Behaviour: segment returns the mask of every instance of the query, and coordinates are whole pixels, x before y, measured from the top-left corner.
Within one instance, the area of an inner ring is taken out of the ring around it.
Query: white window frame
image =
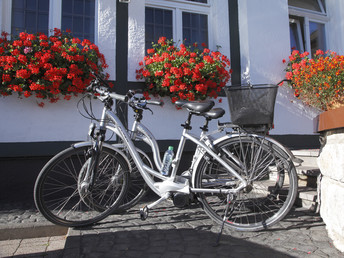
[[[53,34],[52,29],[57,28],[61,29],[62,9],[62,0],[50,0],[49,3],[49,23],[48,28],[49,34]],[[12,0],[0,0],[0,27],[1,31],[5,31],[9,33],[11,33],[12,4]],[[98,1],[100,0],[95,0],[95,44],[98,44]]]
[[[214,43],[210,40],[213,39],[211,12],[211,2],[214,0],[208,0],[207,4],[203,3],[187,1],[177,0],[146,0],[145,6],[148,7],[164,9],[172,11],[172,15],[173,37],[174,41],[180,44],[183,42],[183,32],[182,13],[185,12],[199,14],[207,15],[208,19],[208,40],[209,48],[214,48]],[[197,42],[200,44],[203,42]]]
[[[328,43],[328,26],[329,18],[326,13],[320,0],[317,0],[319,5],[321,9],[321,12],[314,11],[300,8],[292,6],[289,6],[289,16],[293,16],[302,17],[304,20],[303,28],[304,30],[304,38],[305,42],[304,51],[306,51],[310,53],[311,56],[311,52],[310,31],[310,22],[314,22],[316,23],[323,24],[324,25],[325,33],[325,46],[327,49]],[[297,26],[299,37],[302,33],[301,32],[301,26]],[[303,41],[301,45],[302,47],[303,43]]]

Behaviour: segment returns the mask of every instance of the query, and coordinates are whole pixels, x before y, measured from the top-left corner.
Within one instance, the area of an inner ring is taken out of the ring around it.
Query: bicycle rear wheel
[[[114,150],[104,146],[99,154],[98,167],[91,184],[88,188],[82,187],[86,174],[87,166],[91,161],[92,154],[92,144],[89,143],[84,146],[75,148],[73,147],[67,149],[54,156],[43,168],[37,178],[34,190],[34,196],[36,205],[39,211],[50,221],[55,224],[70,227],[84,226],[93,224],[103,219],[117,209],[126,193],[128,185],[128,173],[129,169],[126,161],[119,153]]]
[[[286,152],[275,144],[265,139],[259,138],[252,136],[240,136],[226,139],[217,144],[216,148],[220,151],[222,158],[230,164],[242,176],[247,180],[248,186],[232,196],[225,222],[226,226],[237,230],[248,231],[256,231],[261,230],[273,225],[282,219],[289,211],[293,206],[297,193],[297,177],[294,165]],[[224,189],[236,188],[240,182],[220,164],[216,160],[202,159],[196,171],[195,178],[195,188]],[[218,223],[222,223],[225,213],[227,202],[227,195],[223,194],[217,194],[201,193],[198,197],[205,211],[212,219]],[[229,157],[230,152],[235,158]],[[241,165],[238,165],[238,160]]]

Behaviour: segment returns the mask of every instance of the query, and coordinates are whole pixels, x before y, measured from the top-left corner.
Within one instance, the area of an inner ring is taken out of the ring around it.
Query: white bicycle
[[[211,219],[223,226],[245,231],[255,231],[265,229],[283,219],[293,205],[297,194],[297,177],[293,161],[298,161],[287,148],[264,134],[254,133],[246,127],[229,123],[218,123],[218,130],[208,133],[208,121],[222,117],[226,111],[220,108],[213,108],[214,101],[195,102],[177,101],[175,105],[188,110],[188,116],[183,128],[177,151],[172,163],[172,170],[169,176],[161,175],[162,165],[158,143],[152,134],[142,123],[143,113],[151,105],[161,105],[160,101],[149,101],[130,91],[126,96],[110,92],[101,78],[96,75],[96,79],[89,87],[92,95],[104,104],[103,112],[97,124],[91,123],[89,134],[92,141],[77,143],[53,157],[44,167],[37,178],[34,195],[37,208],[50,221],[56,224],[71,227],[90,225],[103,219],[110,214],[130,208],[140,200],[149,187],[161,198],[140,210],[140,216],[143,220],[147,218],[151,209],[164,200],[172,199],[176,207],[186,207],[192,201],[198,201]],[[112,109],[115,100],[127,104],[136,114],[131,130],[127,129]],[[178,169],[185,144],[188,139],[197,145],[190,168],[181,174]],[[203,116],[205,120],[200,137],[190,134],[192,116]],[[152,149],[155,168],[147,155],[135,146],[137,140],[147,143]],[[107,130],[118,136],[120,143],[112,145],[104,141]],[[213,137],[217,133],[224,133],[221,137]]]

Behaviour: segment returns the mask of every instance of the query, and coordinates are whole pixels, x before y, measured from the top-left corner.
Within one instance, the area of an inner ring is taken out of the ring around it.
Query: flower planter
[[[320,114],[318,120],[318,132],[322,132],[341,128],[344,128],[344,107],[341,107],[336,109],[327,111]]]
[[[321,113],[318,120],[318,132],[322,133],[324,140],[323,147],[317,161],[319,167],[322,175],[320,187],[320,214],[326,224],[327,231],[334,244],[340,251],[344,252],[344,169],[344,107]]]

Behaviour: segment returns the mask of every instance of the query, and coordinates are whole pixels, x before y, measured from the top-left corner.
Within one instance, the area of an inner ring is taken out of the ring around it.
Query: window
[[[311,55],[315,54],[316,50],[320,49],[324,51],[326,50],[326,24],[328,20],[326,13],[325,4],[325,0],[289,0],[289,15],[290,38],[291,50],[295,49],[302,52],[306,51],[310,53]]]
[[[182,20],[183,22],[183,39],[185,39],[185,44],[190,45],[195,42],[208,44],[208,19],[207,15],[201,14],[197,14],[193,13],[183,12]]]
[[[13,35],[17,35],[21,32],[24,31],[28,33],[34,33],[41,32],[46,34],[48,33],[49,15],[49,0],[12,0],[12,13],[11,32]]]
[[[151,48],[151,44],[152,42],[156,42],[160,38],[158,37],[164,36],[169,39],[173,38],[172,23],[172,11],[170,10],[166,10],[158,8],[154,8],[146,7],[145,14],[145,27],[146,33],[145,31],[146,44],[145,42],[146,49]]]
[[[200,44],[202,43],[209,44],[209,21],[208,17],[210,12],[210,6],[207,0],[161,1],[147,0],[145,15],[145,25],[146,49],[150,48],[152,42],[156,42],[162,35],[168,39],[172,39],[176,42],[180,42],[185,41],[185,44],[189,45],[196,42]]]
[[[11,29],[11,34],[17,35],[19,33],[23,31],[30,33],[35,33],[40,32],[48,34],[55,28],[60,28],[63,30],[70,29],[75,37],[82,39],[86,38],[94,42],[95,42],[95,26],[96,22],[95,18],[96,10],[96,0],[16,0],[9,0],[7,5],[11,8],[11,12],[9,14],[2,12],[4,16],[4,20],[8,21],[8,30]]]
[[[85,39],[86,38],[94,42],[95,20],[95,0],[62,0],[62,27],[61,25],[62,30],[70,29],[72,32],[74,37],[77,37],[81,39]]]

